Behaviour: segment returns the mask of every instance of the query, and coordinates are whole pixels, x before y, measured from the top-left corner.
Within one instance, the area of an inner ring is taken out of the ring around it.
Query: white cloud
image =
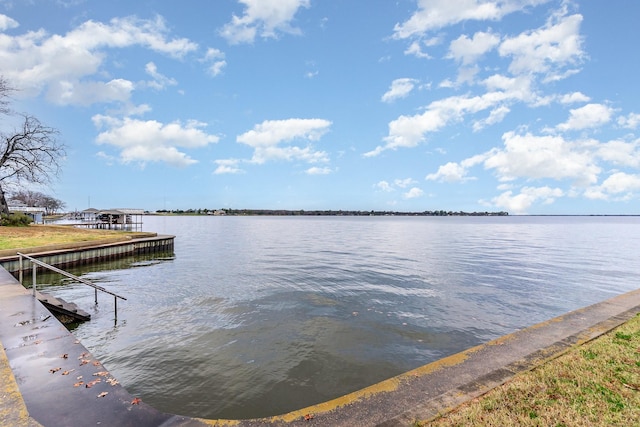
[[[464,65],[468,65],[474,63],[483,55],[491,50],[499,44],[501,38],[494,34],[483,32],[477,32],[471,39],[464,35],[462,35],[457,39],[450,43],[449,52],[447,57],[452,58]]]
[[[501,122],[511,110],[506,106],[503,105],[493,109],[487,118],[477,121],[473,123],[473,131],[477,132],[483,129],[488,126],[496,124]]]
[[[225,56],[224,52],[214,48],[209,48],[206,53],[205,57],[203,61],[205,62],[209,62],[208,70],[209,74],[215,77],[216,76],[222,73],[223,68],[226,67],[227,63],[225,59],[224,61]]]
[[[427,180],[439,181],[444,182],[461,182],[466,180],[468,178],[466,176],[467,172],[466,168],[459,164],[454,162],[449,162],[439,167],[436,173],[429,174],[424,178]]]
[[[580,92],[575,92],[561,96],[560,101],[563,104],[580,103],[589,102],[590,98],[586,95]]]
[[[544,3],[549,0],[459,0],[455,1],[447,0],[418,0],[418,10],[404,23],[394,25],[394,38],[403,39],[414,37],[419,37],[428,32],[461,22],[471,20],[486,20],[497,21],[506,15],[536,5]]]
[[[541,202],[545,204],[549,204],[554,202],[556,198],[564,196],[564,192],[558,188],[551,188],[547,186],[543,187],[523,187],[518,195],[509,190],[492,199],[491,203],[497,207],[503,208],[508,211],[517,214],[525,214],[534,203]]]
[[[333,172],[331,168],[325,167],[312,167],[308,169],[307,169],[306,173],[310,175],[325,175],[329,174]]]
[[[547,22],[543,28],[523,33],[515,37],[505,39],[501,44],[498,50],[501,56],[511,57],[512,61],[508,69],[514,75],[534,73],[548,73],[546,79],[551,81],[568,76],[559,72],[561,67],[579,63],[585,55],[581,48],[582,40],[579,29],[583,18],[578,14],[567,16],[560,14],[554,14]]]
[[[467,176],[469,168],[486,161],[487,154],[480,154],[466,159],[459,163],[449,162],[444,165],[440,166],[436,173],[428,174],[424,179],[429,180],[443,182],[463,182],[475,179],[475,178]]]
[[[391,102],[397,99],[403,98],[407,96],[415,87],[418,82],[418,80],[410,78],[400,78],[393,81],[388,91],[381,98],[383,102]]]
[[[5,31],[11,29],[19,27],[19,23],[13,19],[3,14],[0,14],[0,31]]]
[[[570,116],[567,122],[558,125],[557,129],[564,131],[579,130],[599,127],[609,122],[614,112],[612,108],[602,104],[591,103],[579,108],[570,110]]]
[[[47,97],[50,102],[61,105],[78,105],[87,106],[99,102],[125,102],[129,100],[134,89],[134,84],[127,80],[121,79],[117,79],[106,82],[96,81],[86,82],[74,81],[66,81],[52,82],[47,93]]]
[[[213,161],[219,166],[214,170],[213,174],[238,174],[245,172],[240,168],[238,166],[240,160],[236,159],[220,159]]]
[[[179,167],[184,167],[198,162],[179,150],[177,148],[199,148],[218,141],[219,137],[205,133],[202,129],[206,125],[196,121],[190,121],[185,124],[178,122],[166,124],[151,120],[147,121],[127,118],[121,119],[109,116],[97,115],[92,118],[97,128],[106,130],[102,131],[95,140],[99,144],[107,144],[115,147],[120,150],[120,158],[123,163],[137,162],[143,165],[149,162],[164,162]]]
[[[427,53],[422,50],[422,47],[420,42],[416,41],[413,41],[407,48],[404,52],[405,55],[412,55],[417,57],[418,58],[427,59],[431,59],[432,57]]]
[[[542,179],[549,178],[557,180],[569,179],[577,185],[585,186],[596,182],[601,169],[595,163],[592,153],[586,148],[577,143],[566,142],[561,136],[535,136],[530,134],[520,135],[513,132],[508,132],[503,135],[504,149],[494,149],[486,153],[485,168],[495,170],[500,181],[509,181],[517,178],[536,179]]]
[[[412,187],[410,190],[403,194],[403,198],[408,199],[418,198],[423,196],[424,195],[424,191],[417,187]]]
[[[636,113],[631,113],[626,116],[620,116],[617,121],[618,125],[625,128],[632,129],[636,129],[640,124],[640,114]]]
[[[472,114],[492,107],[500,103],[511,100],[523,95],[517,92],[512,93],[500,91],[486,93],[480,96],[457,96],[446,98],[432,102],[423,113],[412,116],[401,116],[389,123],[389,135],[384,138],[385,144],[365,153],[365,157],[376,156],[386,150],[394,150],[401,147],[407,148],[416,146],[424,140],[426,134],[438,131],[450,123],[462,120],[466,114]],[[501,108],[500,112],[505,112]]]
[[[395,178],[394,183],[397,187],[404,188],[416,183],[416,181],[414,179],[410,178],[407,178],[403,179],[396,179]]]
[[[632,142],[626,142],[618,140],[614,140],[608,142],[599,144],[596,155],[601,159],[611,163],[616,166],[636,168],[640,168],[640,139]]]
[[[294,34],[299,34],[300,30],[291,26],[291,22],[300,8],[310,8],[310,0],[237,0],[245,6],[244,14],[240,17],[233,15],[231,22],[227,23],[220,31],[220,34],[232,44],[244,43],[252,43],[258,34],[264,38],[276,38],[278,32]]]
[[[108,24],[91,21],[86,22],[64,35],[49,35],[44,30],[32,31],[16,36],[0,34],[0,62],[3,76],[19,89],[22,96],[35,96],[43,91],[47,91],[47,97],[54,102],[62,104],[76,103],[82,105],[97,102],[122,101],[134,89],[130,82],[123,86],[124,79],[115,78],[105,82],[98,77],[106,57],[105,50],[109,49],[139,46],[177,58],[181,57],[197,49],[198,45],[184,38],[169,38],[163,18],[157,17],[152,20],[143,20],[132,17],[112,19]]]
[[[318,141],[329,129],[332,123],[322,119],[288,119],[284,120],[268,120],[257,125],[251,130],[237,137],[237,142],[245,144],[254,149],[252,162],[260,164],[270,160],[301,160],[309,163],[328,162],[328,156],[326,152],[314,150],[312,146],[301,147],[293,145],[284,145],[295,140],[300,140],[309,142]]]
[[[585,191],[585,197],[592,199],[608,200],[613,196],[617,200],[630,200],[633,196],[633,192],[640,191],[640,174],[629,174],[622,172],[618,172],[609,176],[601,185],[592,187]]]
[[[382,191],[386,192],[390,192],[394,191],[394,189],[388,182],[383,180],[374,185],[374,187]]]
[[[158,73],[157,67],[154,62],[150,62],[146,64],[145,69],[146,73],[154,79],[146,84],[147,86],[157,90],[162,90],[168,86],[172,86],[177,84],[177,80],[165,76],[159,72]]]

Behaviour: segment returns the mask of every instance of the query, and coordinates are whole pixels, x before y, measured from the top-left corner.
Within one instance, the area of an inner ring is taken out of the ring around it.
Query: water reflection
[[[75,333],[131,393],[164,411],[211,418],[241,418],[274,415],[336,397],[515,330],[635,288],[640,272],[635,253],[640,240],[639,218],[378,218],[146,217],[145,229],[176,235],[175,256],[132,258],[71,270],[129,299],[118,305],[118,324],[113,326],[112,301],[104,298],[94,307],[92,289],[51,278],[55,293],[91,312],[93,319],[75,329]]]

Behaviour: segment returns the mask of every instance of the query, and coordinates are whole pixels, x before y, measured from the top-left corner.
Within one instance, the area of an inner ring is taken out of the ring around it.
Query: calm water
[[[60,280],[48,291],[77,303],[92,314],[93,320],[80,326],[73,332],[131,393],[165,412],[212,418],[243,418],[273,415],[328,400],[524,327],[636,288],[640,280],[640,217],[443,217],[144,217],[144,230],[176,235],[175,256],[157,260],[127,259],[74,272],[128,298],[118,304],[119,320],[114,326],[112,297],[99,296],[100,304],[94,308],[92,289]]]

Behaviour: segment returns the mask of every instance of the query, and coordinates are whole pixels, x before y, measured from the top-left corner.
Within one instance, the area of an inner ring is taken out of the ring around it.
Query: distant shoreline
[[[379,211],[373,210],[367,211],[345,210],[282,210],[260,209],[221,209],[217,210],[199,209],[190,209],[186,210],[160,210],[147,214],[166,215],[191,215],[234,216],[507,216],[510,214],[504,211],[496,212],[480,212],[448,211],[440,210],[416,212],[386,211]]]

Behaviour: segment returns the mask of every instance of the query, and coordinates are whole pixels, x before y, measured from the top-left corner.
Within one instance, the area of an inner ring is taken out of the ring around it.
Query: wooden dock
[[[90,314],[78,308],[76,304],[68,302],[61,298],[58,298],[48,294],[37,291],[36,294],[37,299],[63,324],[67,324],[71,323],[88,321],[92,318]]]

